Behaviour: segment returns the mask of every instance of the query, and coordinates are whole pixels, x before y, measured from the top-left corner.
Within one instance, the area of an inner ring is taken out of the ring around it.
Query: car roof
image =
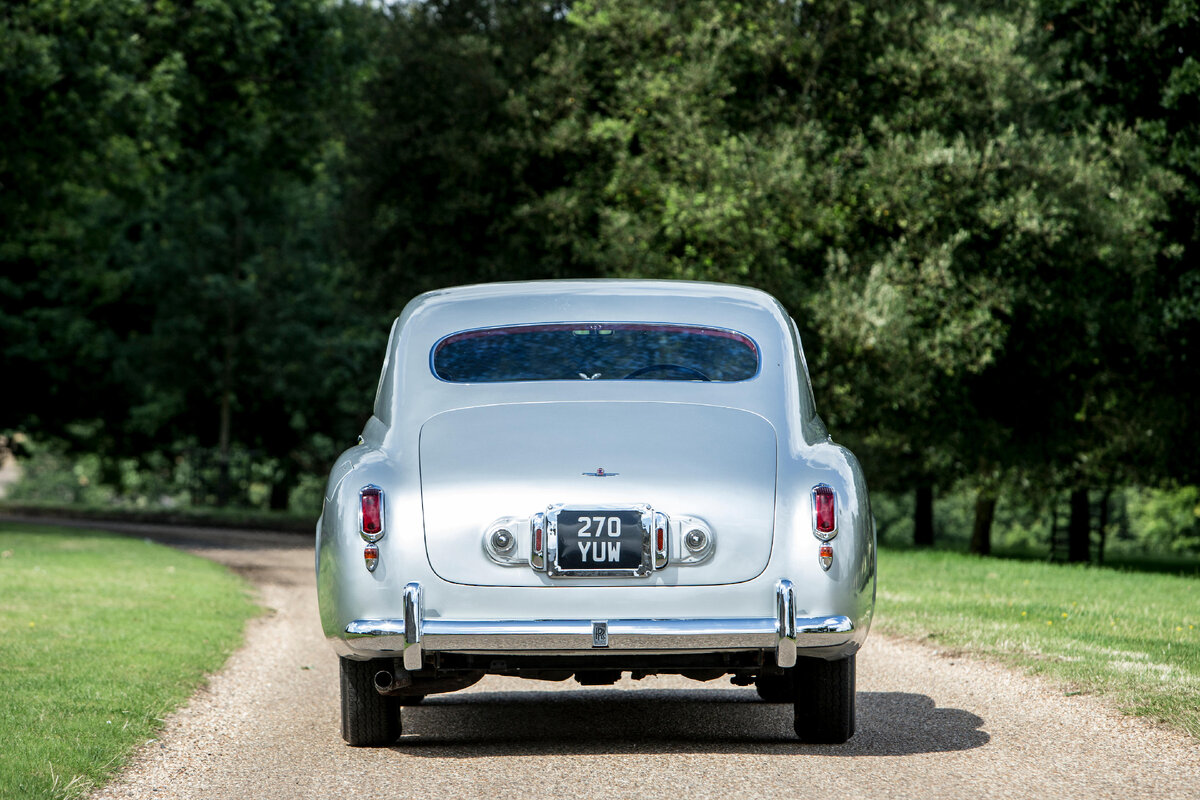
[[[544,401],[552,383],[554,392],[567,399],[585,391],[590,400],[631,399],[638,389],[650,400],[670,402],[709,402],[745,408],[779,423],[794,415],[802,425],[815,416],[810,392],[797,349],[794,329],[786,311],[772,296],[760,290],[738,285],[690,281],[587,279],[495,283],[455,287],[427,292],[410,301],[394,325],[376,397],[375,416],[389,427],[400,397],[403,414],[415,423],[446,409],[463,405]],[[451,384],[438,379],[432,369],[432,353],[438,342],[451,334],[484,328],[585,321],[617,323],[627,322],[681,324],[720,328],[744,334],[755,342],[763,368],[753,380],[723,384],[700,384],[685,381],[657,382],[654,387],[571,382],[503,382],[486,384],[486,390],[467,384]]]
[[[687,281],[597,279],[593,280],[554,280],[481,284],[437,290],[420,295],[407,305],[399,321],[408,334],[439,337],[458,331],[490,326],[589,320],[619,322],[625,321],[703,324],[738,329],[756,339],[786,328],[787,314],[773,297],[760,290],[740,285]]]

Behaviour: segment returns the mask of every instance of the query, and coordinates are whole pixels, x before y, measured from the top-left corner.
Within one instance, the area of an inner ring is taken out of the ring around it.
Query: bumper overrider
[[[402,657],[405,669],[420,670],[425,653],[575,654],[637,652],[699,652],[752,650],[773,651],[777,667],[793,667],[799,650],[837,648],[855,643],[855,622],[847,616],[796,617],[794,584],[785,578],[775,583],[776,615],[769,617],[650,619],[461,620],[424,617],[422,586],[414,582],[406,585],[403,594],[403,619],[357,619],[347,624],[337,648],[341,654],[354,658]]]

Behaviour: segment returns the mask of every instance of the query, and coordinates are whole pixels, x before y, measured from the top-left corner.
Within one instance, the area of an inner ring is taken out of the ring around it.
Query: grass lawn
[[[153,737],[164,716],[187,699],[208,673],[217,670],[240,641],[245,621],[256,612],[246,583],[220,566],[185,553],[138,539],[72,529],[0,523],[0,722],[4,754],[0,761],[0,798],[72,797],[100,783],[123,764],[131,749]]]
[[[1200,576],[1054,564],[1039,561],[981,558],[954,552],[880,548],[876,631],[935,643],[940,647],[986,656],[1045,676],[1069,691],[1102,695],[1129,713],[1152,717],[1200,738]]]

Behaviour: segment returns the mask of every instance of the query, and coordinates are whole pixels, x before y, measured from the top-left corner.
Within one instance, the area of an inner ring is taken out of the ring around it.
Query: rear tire
[[[764,674],[757,677],[755,683],[756,690],[760,698],[766,703],[785,703],[794,702],[794,694],[791,670],[787,670],[783,675]]]
[[[394,697],[382,695],[375,689],[374,676],[381,669],[380,662],[368,661],[356,661],[340,657],[342,737],[349,745],[357,747],[373,747],[390,745],[398,739],[401,732],[400,705]]]
[[[855,731],[855,703],[856,681],[855,655],[851,655],[843,659],[831,661],[813,658],[800,658],[792,670],[794,682],[794,729],[801,741],[810,743],[841,744],[851,738]]]

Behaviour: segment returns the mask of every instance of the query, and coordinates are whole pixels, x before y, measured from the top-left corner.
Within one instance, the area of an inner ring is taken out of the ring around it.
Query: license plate
[[[653,516],[648,507],[611,509],[552,507],[548,515],[551,548],[548,573],[552,576],[629,576],[638,577],[650,574],[652,567],[650,547],[650,521]]]

